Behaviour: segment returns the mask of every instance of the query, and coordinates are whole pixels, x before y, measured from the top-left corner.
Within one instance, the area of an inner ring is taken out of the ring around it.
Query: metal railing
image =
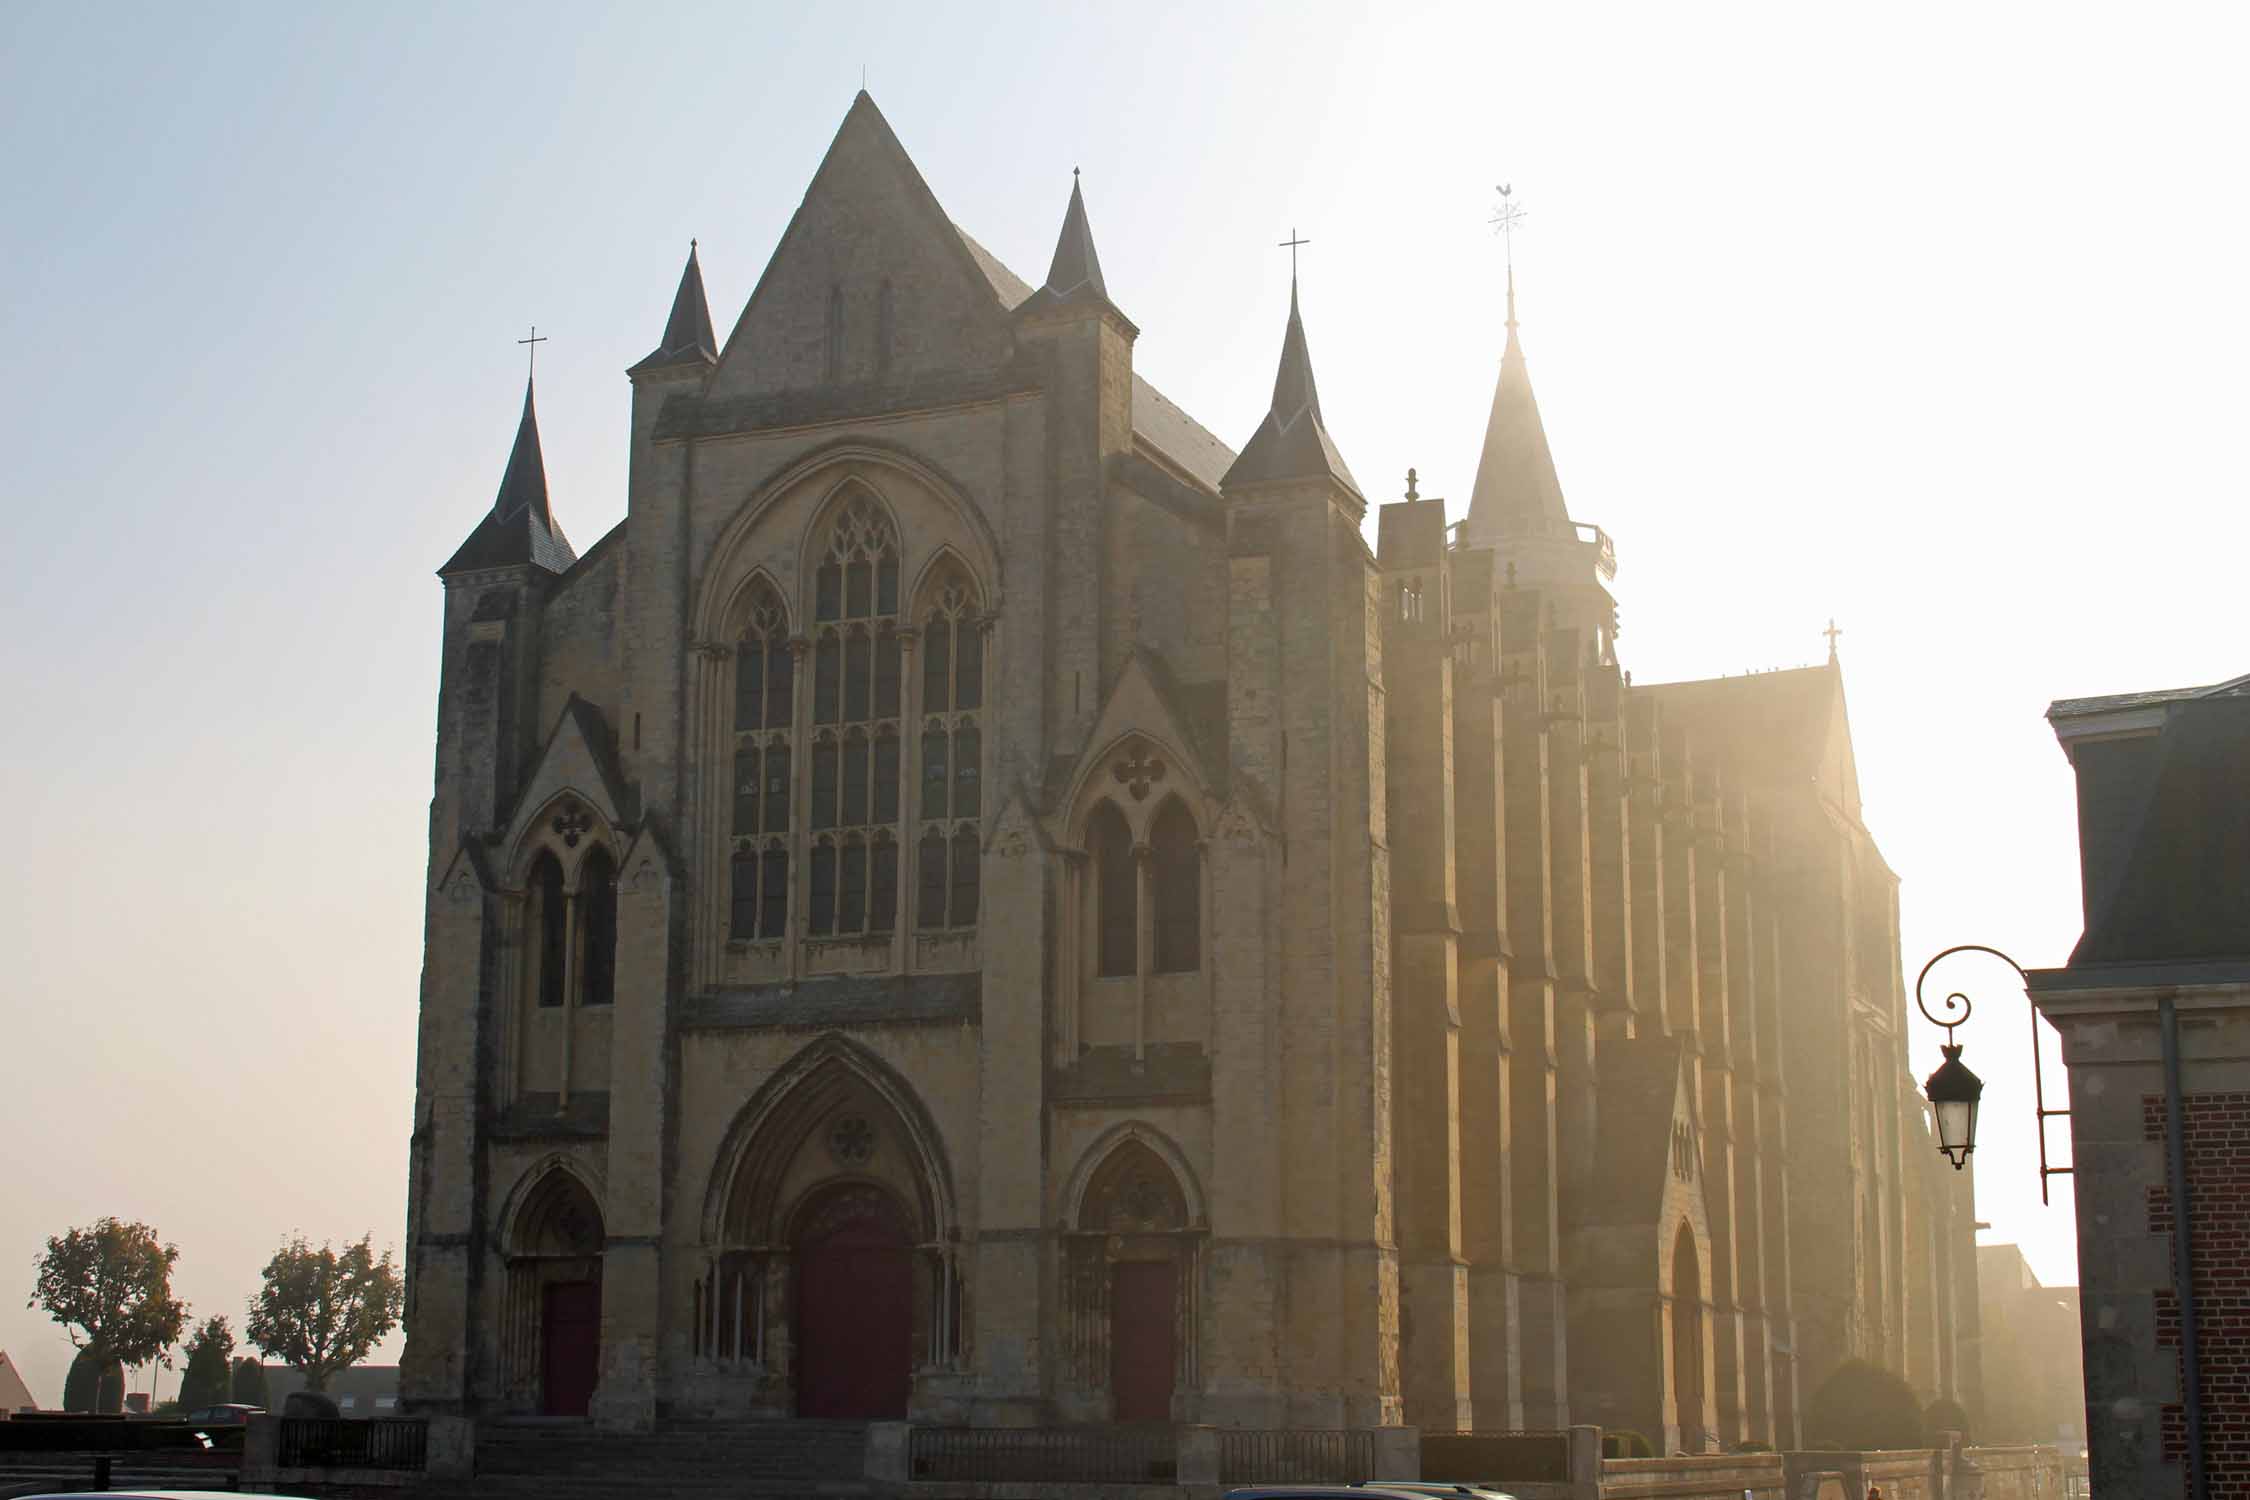
[[[1262,1429],[1222,1428],[1217,1431],[1220,1484],[1348,1484],[1374,1478],[1374,1433],[1368,1429]]]
[[[909,1474],[916,1481],[1171,1484],[1177,1475],[1176,1435],[1170,1427],[998,1428],[947,1428],[915,1426],[909,1436]]]
[[[345,1419],[280,1417],[277,1435],[277,1466],[283,1468],[343,1468],[420,1471],[426,1467],[427,1423],[419,1419]]]

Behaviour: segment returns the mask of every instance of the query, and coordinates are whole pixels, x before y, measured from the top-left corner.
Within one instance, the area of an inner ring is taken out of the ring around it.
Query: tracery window
[[[858,495],[848,499],[836,518],[814,580],[813,664],[807,932],[815,936],[886,933],[895,926],[898,895],[898,833],[902,779],[900,557],[896,532],[873,496]]]
[[[735,940],[774,940],[784,936],[788,910],[788,892],[792,733],[794,723],[795,659],[783,604],[770,586],[761,586],[753,598],[735,654],[734,792],[732,801],[729,934]]]
[[[921,621],[921,718],[916,910],[921,929],[968,928],[977,922],[981,874],[981,717],[984,634],[971,582],[958,566],[949,565],[932,586]]]

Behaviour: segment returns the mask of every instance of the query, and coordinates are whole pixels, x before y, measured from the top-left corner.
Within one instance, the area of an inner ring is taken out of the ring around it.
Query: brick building
[[[2033,1003],[2057,1027],[2069,1071],[2089,1461],[2096,1493],[2203,1498],[2250,1492],[2250,1262],[2242,1250],[2250,1196],[2250,706],[2250,676],[2209,687],[2055,702],[2048,716],[2076,772],[2085,931],[2065,967],[2030,974]]]
[[[1412,494],[1376,517],[1324,425],[1303,318],[1292,295],[1270,412],[1237,454],[1133,372],[1134,323],[1111,298],[1076,187],[1043,286],[1028,286],[951,223],[866,95],[857,98],[729,339],[716,340],[692,253],[658,349],[633,367],[628,518],[580,555],[553,517],[530,394],[495,506],[444,569],[445,625],[412,1170],[404,1399],[432,1408],[577,1413],[632,1427],[668,1414],[895,1416],[982,1424],[1161,1419],[1258,1426],[1635,1426],[1668,1448],[1797,1437],[1799,1394],[1853,1353],[1892,1363],[1931,1397],[1973,1393],[1974,1276],[1966,1182],[1938,1170],[1903,1054],[1895,879],[1862,823],[1839,667],[1636,687],[1618,664],[1610,539],[1566,510],[1512,318],[1467,522]]]

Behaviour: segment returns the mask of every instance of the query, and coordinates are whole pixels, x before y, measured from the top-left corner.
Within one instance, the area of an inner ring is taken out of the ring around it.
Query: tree
[[[123,1410],[125,1375],[123,1363],[117,1360],[102,1361],[82,1348],[74,1358],[66,1375],[62,1408],[67,1411],[86,1411],[115,1414]]]
[[[204,1321],[185,1345],[186,1361],[178,1397],[179,1405],[192,1410],[229,1401],[231,1358],[235,1345],[235,1338],[225,1317],[219,1314]]]
[[[1971,1431],[1968,1413],[1960,1403],[1950,1398],[1941,1397],[1930,1403],[1925,1412],[1925,1424],[1930,1437],[1934,1440],[1938,1434],[1948,1431],[1958,1432],[1967,1440]]]
[[[1847,1450],[1864,1451],[1923,1448],[1928,1445],[1922,1403],[1904,1378],[1870,1361],[1846,1360],[1816,1391],[1807,1406],[1805,1429],[1817,1439],[1833,1441]]]
[[[230,1401],[263,1409],[269,1406],[268,1384],[263,1364],[254,1357],[237,1357],[233,1362]]]
[[[250,1303],[246,1332],[254,1346],[301,1372],[310,1391],[324,1391],[328,1377],[361,1361],[376,1342],[397,1326],[403,1303],[403,1286],[388,1249],[378,1260],[371,1250],[371,1233],[337,1253],[328,1243],[315,1250],[300,1235],[283,1245],[265,1267],[260,1292]]]
[[[74,1227],[62,1236],[48,1239],[46,1251],[37,1258],[35,1291],[25,1306],[42,1308],[61,1324],[92,1370],[105,1371],[109,1365],[142,1365],[156,1358],[169,1367],[168,1348],[179,1341],[188,1307],[171,1295],[169,1279],[179,1253],[175,1246],[161,1243],[151,1226],[105,1217],[86,1230]],[[90,1406],[70,1406],[66,1381],[66,1409],[85,1410]]]

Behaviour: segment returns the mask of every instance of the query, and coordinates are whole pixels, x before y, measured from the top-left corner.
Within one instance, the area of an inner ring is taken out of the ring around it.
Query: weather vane
[[[1507,277],[1507,326],[1512,331],[1516,326],[1512,255],[1513,234],[1528,216],[1528,210],[1513,198],[1512,183],[1496,184],[1499,201],[1489,221],[1493,228],[1504,239]]]

